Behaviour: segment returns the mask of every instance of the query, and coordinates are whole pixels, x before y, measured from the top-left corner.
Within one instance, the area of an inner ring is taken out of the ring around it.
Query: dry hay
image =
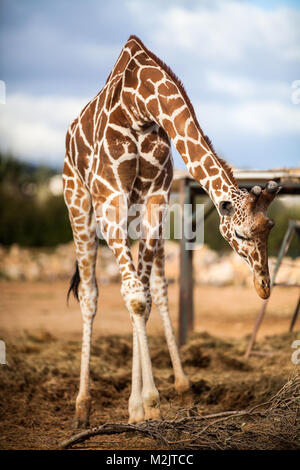
[[[93,436],[107,434],[120,434],[126,432],[138,433],[151,438],[165,449],[210,449],[215,450],[236,449],[259,450],[300,449],[300,373],[292,377],[269,401],[246,410],[222,412],[204,416],[194,413],[192,409],[183,409],[178,412],[174,420],[148,421],[138,425],[131,425],[116,423],[106,423],[75,435],[59,444],[61,448],[68,448]]]
[[[244,411],[267,402],[268,404],[257,408],[260,412],[268,408],[270,399],[281,389],[297,368],[291,362],[291,343],[300,336],[296,333],[266,337],[258,342],[258,349],[274,353],[266,356],[251,356],[247,362],[243,357],[249,338],[234,340],[216,338],[206,333],[195,333],[189,343],[182,348],[181,355],[185,370],[191,382],[191,389],[181,398],[174,389],[174,377],[165,340],[159,336],[148,336],[155,379],[160,393],[163,421],[140,424],[137,429],[124,424],[128,418],[127,408],[131,385],[132,336],[113,336],[94,338],[91,361],[92,427],[105,424],[101,432],[113,431],[113,434],[103,434],[76,446],[81,448],[125,450],[132,449],[197,448],[257,448],[295,448],[297,444],[295,428],[291,430],[292,439],[279,442],[279,438],[267,438],[266,444],[256,444],[262,441],[256,420],[261,418],[259,414],[251,415]],[[74,404],[78,390],[78,378],[80,362],[80,340],[58,339],[48,332],[28,333],[7,343],[7,364],[0,367],[0,449],[56,449],[58,443],[73,435],[70,430],[74,412]],[[289,428],[279,420],[272,420],[274,436],[283,437]],[[178,440],[184,440],[194,438],[196,442],[177,444]],[[248,443],[251,437],[253,442],[252,447]],[[208,430],[203,428],[209,424]],[[217,437],[211,438],[215,432]]]

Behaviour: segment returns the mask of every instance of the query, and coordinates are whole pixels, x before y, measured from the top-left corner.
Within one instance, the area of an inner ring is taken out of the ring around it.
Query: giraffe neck
[[[172,71],[144,46],[139,39],[133,36],[129,38],[116,64],[117,70],[120,70],[120,64],[124,66],[123,91],[123,100],[126,104],[125,111],[133,126],[139,127],[150,120],[154,121],[163,128],[173,142],[184,161],[190,174],[199,182],[217,207],[221,199],[230,200],[238,188],[231,171],[224,161],[218,158],[213,149],[211,144],[204,135],[199,125],[193,108],[182,85]]]

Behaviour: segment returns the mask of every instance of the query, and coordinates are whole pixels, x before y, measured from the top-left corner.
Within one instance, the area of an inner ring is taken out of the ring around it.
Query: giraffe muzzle
[[[259,296],[263,299],[267,299],[270,295],[270,279],[269,275],[265,275],[254,273],[254,277],[253,279],[255,288]]]

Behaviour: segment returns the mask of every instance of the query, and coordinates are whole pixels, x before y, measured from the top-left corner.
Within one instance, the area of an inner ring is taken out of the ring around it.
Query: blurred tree
[[[9,154],[6,155],[0,154],[0,244],[8,245],[15,243],[25,246],[54,246],[60,243],[66,243],[72,239],[72,234],[66,207],[62,196],[53,196],[49,190],[47,193],[47,198],[38,198],[38,194],[41,188],[48,187],[49,179],[56,174],[55,170],[46,166],[36,166],[19,161]]]
[[[35,166],[18,160],[10,154],[0,154],[0,244],[7,245],[15,243],[25,246],[52,246],[72,240],[72,234],[66,206],[62,195],[54,196],[49,190],[49,179],[58,172],[47,166]],[[274,219],[276,224],[270,235],[269,242],[269,253],[272,257],[277,255],[284,235],[287,228],[289,219],[299,219],[300,213],[300,200],[295,198],[295,203],[287,205],[279,199],[275,200],[270,207],[268,215]],[[204,242],[211,248],[220,252],[225,252],[231,249],[219,232],[219,217],[215,210],[205,222],[205,237]],[[294,236],[288,254],[293,257],[300,256],[300,243]],[[171,239],[174,239],[174,214],[170,214],[170,229]],[[204,203],[208,200],[206,196],[202,196],[197,199],[197,203]],[[172,201],[176,202],[177,198],[172,195]]]
[[[272,203],[268,212],[268,215],[273,218],[275,222],[275,226],[272,230],[270,234],[269,241],[269,254],[272,256],[276,256],[278,253],[285,233],[288,227],[288,223],[290,219],[300,220],[300,203],[295,202],[293,205],[287,205],[283,203],[279,198]],[[288,251],[288,255],[294,258],[300,256],[300,246],[299,239],[294,235]]]

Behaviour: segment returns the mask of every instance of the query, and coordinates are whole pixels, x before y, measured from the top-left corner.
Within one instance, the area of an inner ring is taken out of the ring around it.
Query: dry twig
[[[86,440],[93,436],[107,434],[120,434],[126,432],[139,433],[151,438],[160,446],[165,448],[188,449],[300,449],[300,373],[291,378],[269,401],[253,407],[247,410],[221,412],[208,415],[199,415],[164,421],[149,421],[136,425],[117,423],[106,423],[75,435],[59,444],[60,449],[64,449]]]

